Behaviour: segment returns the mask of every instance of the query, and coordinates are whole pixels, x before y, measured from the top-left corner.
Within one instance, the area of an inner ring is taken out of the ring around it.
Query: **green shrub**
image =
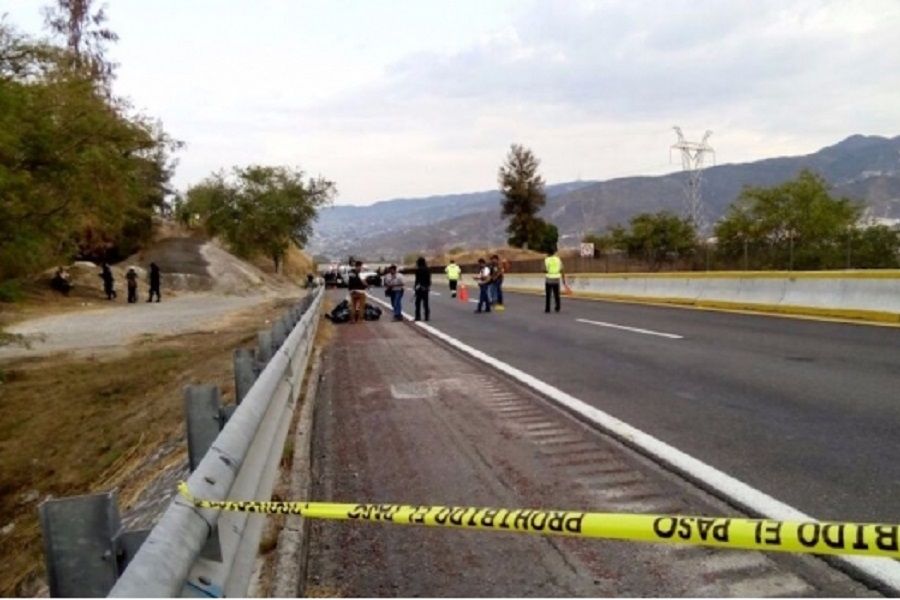
[[[0,282],[0,302],[10,303],[18,301],[22,298],[22,290],[20,282],[17,280],[8,280],[6,281]]]

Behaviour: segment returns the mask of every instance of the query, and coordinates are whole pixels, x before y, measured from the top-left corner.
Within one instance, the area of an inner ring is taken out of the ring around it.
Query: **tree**
[[[539,229],[535,232],[534,237],[528,246],[535,250],[547,254],[551,254],[557,250],[559,235],[558,229],[554,224],[538,219],[539,224]]]
[[[506,229],[509,235],[508,242],[513,247],[533,246],[541,243],[546,232],[545,223],[536,216],[546,201],[543,178],[538,174],[539,161],[530,150],[520,145],[513,144],[506,158],[506,162],[500,167],[498,175],[500,190],[503,194],[501,216],[511,219]]]
[[[0,213],[0,281],[28,274],[62,260],[79,257],[97,260],[127,256],[152,234],[152,217],[167,195],[172,166],[168,154],[177,147],[156,122],[127,112],[122,104],[101,93],[89,68],[72,63],[66,50],[30,40],[0,23]]]
[[[858,268],[900,268],[900,231],[883,225],[875,225],[861,228],[853,228],[850,232],[847,250],[847,267]]]
[[[619,225],[612,228],[608,237],[611,246],[626,252],[629,257],[644,259],[652,270],[657,270],[663,263],[687,256],[696,250],[697,242],[694,228],[688,219],[681,218],[666,211],[654,213],[642,213],[632,218],[627,229]]]
[[[845,262],[847,233],[855,228],[861,212],[861,207],[848,199],[830,197],[826,183],[822,177],[805,169],[795,179],[770,188],[747,187],[716,226],[717,250],[722,256],[732,259],[742,258],[745,254],[754,257],[754,266],[761,268],[787,268],[816,269],[842,267]]]
[[[594,234],[588,234],[583,237],[581,241],[584,243],[590,243],[594,244],[594,258],[607,254],[616,247],[615,241],[610,233],[602,235]]]
[[[44,8],[45,23],[51,32],[63,38],[71,60],[79,67],[88,67],[95,81],[108,87],[113,75],[115,65],[106,59],[106,45],[115,42],[119,39],[117,34],[104,26],[107,20],[104,4],[97,9],[93,9],[94,0],[55,0],[55,4]]]
[[[262,253],[272,259],[276,271],[280,270],[285,254],[291,242],[302,248],[308,240],[318,209],[330,202],[336,192],[335,184],[320,177],[305,179],[302,171],[280,166],[250,166],[245,168],[233,167],[230,176],[222,172],[214,174],[201,183],[189,189],[181,209],[182,214],[199,214],[209,234],[222,236],[236,254],[247,256]]]

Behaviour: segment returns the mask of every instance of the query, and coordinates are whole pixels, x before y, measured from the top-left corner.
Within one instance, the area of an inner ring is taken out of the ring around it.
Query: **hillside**
[[[394,258],[398,257],[398,237],[404,238],[403,247],[413,250],[430,248],[438,250],[454,246],[452,240],[459,236],[465,237],[464,232],[470,225],[466,222],[460,224],[458,233],[438,236],[442,242],[438,245],[430,244],[433,232],[421,238],[418,234],[426,231],[437,222],[493,211],[499,206],[501,194],[496,190],[482,192],[435,196],[423,198],[386,200],[367,206],[332,206],[320,211],[307,249],[314,255],[322,254],[337,260],[351,254],[360,254],[375,260],[379,257]],[[563,195],[595,183],[590,180],[547,185],[548,198]]]
[[[372,258],[401,256],[407,252],[424,251],[434,254],[449,248],[502,245],[505,240],[505,225],[499,217],[499,191],[413,200],[408,199],[382,202],[366,207],[336,207],[322,212],[310,248],[313,253],[339,257],[352,253]],[[872,216],[900,218],[900,136],[892,138],[855,135],[810,155],[772,158],[748,163],[719,165],[705,170],[702,191],[708,223],[717,220],[737,197],[744,185],[771,186],[789,179],[806,167],[818,172],[832,184],[834,192],[863,202]],[[641,212],[667,209],[681,214],[684,204],[684,173],[673,173],[661,176],[620,178],[601,182],[577,182],[548,186],[548,202],[541,214],[559,227],[563,245],[574,245],[585,232],[602,231]]]

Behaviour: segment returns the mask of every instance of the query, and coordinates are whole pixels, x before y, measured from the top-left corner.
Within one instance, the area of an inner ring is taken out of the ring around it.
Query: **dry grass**
[[[311,257],[302,250],[292,243],[288,249],[282,264],[281,273],[276,275],[274,269],[274,264],[270,258],[263,256],[258,256],[248,261],[265,273],[277,277],[282,277],[286,278],[295,284],[305,282],[307,273],[315,272],[314,263]]]
[[[68,297],[50,289],[49,282],[38,278],[33,280],[23,283],[21,300],[14,303],[0,303],[0,329],[17,322],[54,314],[88,310],[92,308],[104,308],[106,300],[99,285],[94,288],[88,288],[76,286]]]
[[[143,482],[133,475],[163,443],[183,443],[182,387],[192,383],[218,383],[226,400],[233,398],[232,349],[244,345],[252,345],[264,320],[279,314],[288,301],[281,301],[236,314],[214,333],[194,333],[162,338],[150,338],[132,346],[129,354],[95,358],[46,357],[14,360],[0,365],[0,529],[11,526],[12,530],[0,535],[0,557],[5,567],[0,575],[0,596],[33,595],[43,570],[41,539],[37,518],[37,503],[51,495],[55,497],[119,488],[121,505],[128,506],[153,474],[143,474]],[[170,460],[184,460],[183,452]]]

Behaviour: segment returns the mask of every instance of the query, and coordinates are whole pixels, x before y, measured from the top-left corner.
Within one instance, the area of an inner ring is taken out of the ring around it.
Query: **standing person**
[[[160,302],[161,298],[160,293],[160,270],[154,261],[150,263],[149,282],[150,290],[147,302],[151,302],[155,294],[156,297],[156,303]]]
[[[475,278],[479,286],[479,300],[475,313],[491,312],[490,289],[492,285],[491,280],[491,269],[486,263],[485,259],[481,258],[478,261],[478,273]]]
[[[396,265],[389,265],[388,271],[384,278],[384,285],[387,295],[390,299],[393,311],[393,321],[402,321],[402,299],[404,291],[404,280],[402,274],[398,273]]]
[[[360,320],[364,320],[366,299],[367,295],[366,290],[368,286],[361,276],[362,268],[362,262],[357,260],[348,274],[348,288],[351,299],[351,306],[352,322],[357,324]]]
[[[104,291],[108,300],[116,299],[117,295],[114,289],[114,278],[111,270],[108,264],[105,261],[102,265],[102,270],[99,275],[103,281]]]
[[[551,294],[554,298],[555,302],[555,312],[560,312],[560,283],[566,283],[562,260],[557,255],[557,251],[555,248],[545,259],[545,272],[546,276],[545,285],[545,313],[550,313]]]
[[[455,261],[451,259],[445,270],[447,277],[452,298],[456,298],[458,284],[461,273],[461,269]]]
[[[496,311],[504,311],[502,288],[504,273],[504,268],[499,256],[495,254],[491,258],[492,284],[492,290],[491,299]]]
[[[126,275],[128,295],[127,300],[128,303],[137,303],[137,281],[138,275],[133,267],[129,267]]]
[[[421,321],[421,309],[424,304],[424,321],[430,321],[430,310],[429,301],[431,282],[431,273],[424,257],[419,257],[416,262],[415,280],[414,284],[415,300],[415,321]]]

